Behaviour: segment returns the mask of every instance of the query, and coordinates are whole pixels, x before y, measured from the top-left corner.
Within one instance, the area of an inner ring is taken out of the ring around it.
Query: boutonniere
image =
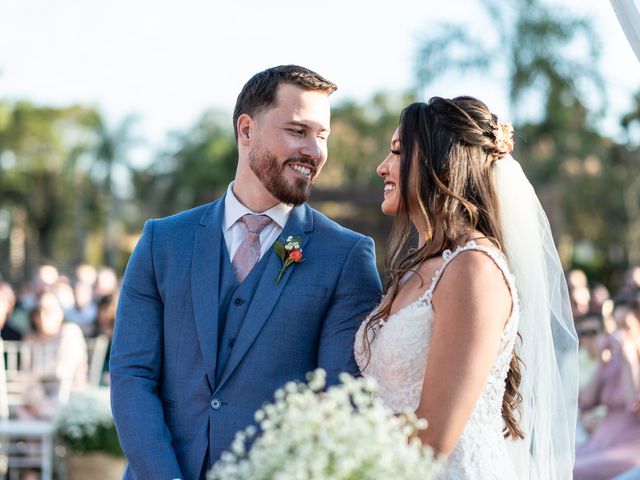
[[[299,236],[289,236],[284,243],[277,241],[275,242],[274,247],[275,251],[280,258],[283,264],[274,283],[274,286],[278,284],[282,276],[288,267],[296,263],[299,263],[303,261],[303,255],[300,246],[301,241]]]

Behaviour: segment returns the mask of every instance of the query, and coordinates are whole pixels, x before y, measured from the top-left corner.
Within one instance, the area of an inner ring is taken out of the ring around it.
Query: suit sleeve
[[[118,304],[110,361],[111,393],[113,415],[121,444],[129,463],[129,468],[135,479],[166,479],[183,478],[171,442],[171,435],[165,423],[162,404],[158,394],[158,385],[162,369],[163,329],[163,303],[157,287],[153,258],[153,244],[154,222],[150,220],[145,223],[142,236],[128,263]]]
[[[327,371],[327,381],[329,385],[338,383],[338,377],[341,372],[357,374],[358,370],[353,353],[355,334],[361,323],[378,302],[381,294],[381,284],[376,267],[374,245],[372,239],[368,237],[362,237],[352,248],[344,264],[332,299],[331,306],[324,321],[319,341],[318,360],[318,366]]]

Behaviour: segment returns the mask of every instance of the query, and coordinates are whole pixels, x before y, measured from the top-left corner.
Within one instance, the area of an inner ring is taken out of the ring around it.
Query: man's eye
[[[304,130],[300,129],[288,129],[289,131],[290,132],[296,135],[301,136],[305,134]]]

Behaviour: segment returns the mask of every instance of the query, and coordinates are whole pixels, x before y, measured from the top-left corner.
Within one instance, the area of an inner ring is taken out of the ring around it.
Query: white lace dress
[[[468,250],[476,250],[486,253],[502,271],[512,294],[512,313],[506,323],[502,334],[500,351],[494,362],[486,384],[454,450],[448,457],[445,471],[440,478],[454,480],[471,479],[486,480],[497,479],[512,480],[517,478],[508,454],[507,443],[502,434],[504,424],[501,414],[502,401],[505,389],[505,382],[516,338],[519,315],[518,300],[514,279],[502,254],[496,249],[479,245],[472,241],[452,251],[443,251],[443,264],[436,272],[429,289],[416,301],[406,306],[379,324],[370,347],[371,355],[368,364],[364,355],[363,342],[366,320],[359,328],[355,342],[355,356],[363,375],[373,377],[379,385],[379,394],[385,403],[396,413],[408,410],[415,411],[419,404],[434,321],[434,313],[431,303],[433,292],[446,266],[459,254]]]

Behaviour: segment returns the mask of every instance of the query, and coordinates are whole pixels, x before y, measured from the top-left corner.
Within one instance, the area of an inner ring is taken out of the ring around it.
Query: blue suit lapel
[[[274,285],[275,280],[282,265],[281,259],[271,249],[264,254],[269,256],[268,263],[249,307],[233,348],[219,383],[215,389],[219,389],[226,382],[247,352],[253,343],[268,319],[284,288],[294,268],[304,268],[303,264],[290,266],[283,275],[278,285]],[[309,238],[307,234],[313,229],[312,213],[309,207],[302,205],[293,209],[280,237],[282,240],[288,236],[299,236],[303,252]]]
[[[220,252],[220,242],[225,240],[222,237],[222,229],[224,213],[224,196],[209,206],[202,217],[200,227],[196,233],[193,253],[191,275],[191,286],[196,328],[200,348],[205,365],[206,372],[211,388],[215,388],[218,337],[219,272]]]

